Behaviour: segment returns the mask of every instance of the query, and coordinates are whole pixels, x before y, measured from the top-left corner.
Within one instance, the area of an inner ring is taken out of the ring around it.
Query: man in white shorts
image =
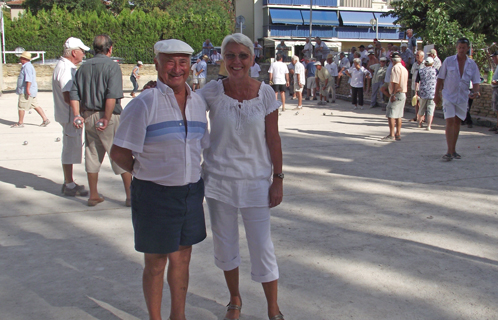
[[[85,46],[81,40],[77,38],[71,37],[66,40],[62,57],[58,61],[54,69],[52,81],[55,120],[60,123],[63,129],[62,146],[62,154],[61,158],[64,177],[64,183],[62,186],[62,194],[69,196],[87,196],[88,192],[83,185],[77,185],[73,179],[73,164],[82,164],[82,128],[75,128],[72,122],[74,115],[70,106],[70,93],[73,83],[74,76],[77,70],[76,65],[82,61],[85,55],[85,52],[90,50],[89,46]]]
[[[333,54],[328,54],[327,57],[325,64],[325,69],[326,67],[329,72],[329,79],[328,84],[326,89],[327,93],[327,101],[330,102],[335,103],[336,98],[335,85],[338,74],[338,67],[334,60],[334,58]]]
[[[468,105],[468,99],[474,99],[480,96],[479,90],[480,76],[479,69],[476,63],[466,55],[470,48],[470,41],[466,38],[460,38],[457,42],[457,54],[449,57],[445,59],[439,71],[434,102],[438,105],[443,99],[443,111],[446,122],[446,129],[447,153],[443,155],[442,160],[447,161],[454,159],[461,159],[461,157],[456,151],[456,146],[460,129],[461,121],[465,119]],[[471,81],[473,85],[473,91],[469,96],[468,91]]]
[[[298,110],[302,109],[302,95],[305,84],[306,78],[304,65],[303,64],[299,62],[299,57],[294,55],[291,60],[291,62],[294,66],[294,91],[298,100],[298,106],[294,110]]]

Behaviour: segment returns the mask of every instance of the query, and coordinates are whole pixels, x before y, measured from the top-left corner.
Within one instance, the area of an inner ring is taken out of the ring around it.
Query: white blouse
[[[204,150],[203,175],[205,182],[205,196],[231,205],[239,208],[254,207],[265,207],[269,205],[269,190],[272,173],[272,164],[270,154],[265,135],[265,119],[267,115],[278,110],[281,104],[276,98],[274,90],[268,85],[262,83],[256,98],[240,102],[226,95],[222,80],[214,81],[214,79],[197,92],[205,99],[209,113],[211,146]]]

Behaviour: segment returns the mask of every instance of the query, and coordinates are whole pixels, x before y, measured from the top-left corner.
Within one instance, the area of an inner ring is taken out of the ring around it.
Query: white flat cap
[[[431,57],[427,57],[425,60],[425,64],[432,65],[434,63],[434,59]]]
[[[407,44],[406,43],[402,43],[401,46],[402,47],[407,47]]]
[[[184,42],[180,40],[174,39],[169,39],[167,40],[162,40],[157,42],[154,46],[154,53],[156,54],[160,53],[171,54],[186,54],[191,55],[194,51],[191,46]]]
[[[322,65],[320,61],[318,61],[313,64],[316,66],[321,66]]]
[[[71,37],[67,39],[64,45],[64,48],[67,49],[72,49],[79,48],[84,50],[85,51],[89,51],[90,49],[88,46],[84,45],[84,44],[81,39],[77,38]]]
[[[378,60],[383,61],[387,61],[387,58],[386,57],[382,57]]]
[[[373,48],[373,45],[371,44],[367,46],[369,47],[367,48]]]

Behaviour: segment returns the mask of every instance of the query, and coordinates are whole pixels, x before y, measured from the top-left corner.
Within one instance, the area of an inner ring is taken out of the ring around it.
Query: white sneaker
[[[431,127],[429,125],[426,129],[427,131],[431,131]]]
[[[357,106],[353,106],[353,110],[356,110],[357,108]]]
[[[297,107],[292,110],[301,110],[302,108],[302,106],[297,106]]]

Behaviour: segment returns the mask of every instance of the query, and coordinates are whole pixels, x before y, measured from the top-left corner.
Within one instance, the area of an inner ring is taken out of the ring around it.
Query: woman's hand
[[[274,178],[274,179],[270,187],[269,192],[270,201],[269,206],[271,208],[278,206],[282,201],[283,197],[283,180],[279,178]]]

